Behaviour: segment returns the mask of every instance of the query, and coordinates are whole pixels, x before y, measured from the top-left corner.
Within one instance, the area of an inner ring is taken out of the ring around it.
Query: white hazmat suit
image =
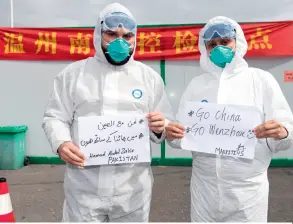
[[[130,16],[130,12],[120,4],[116,3],[107,6],[100,14],[94,33],[95,56],[70,64],[54,79],[53,91],[46,109],[43,121],[43,128],[53,151],[57,154],[58,147],[65,141],[71,141],[78,145],[77,117],[92,116],[131,114],[146,114],[152,111],[160,111],[167,117],[172,115],[171,108],[164,92],[164,84],[159,74],[147,66],[133,59],[134,52],[128,62],[121,66],[114,66],[108,63],[101,47],[101,21],[106,14],[114,12],[122,12]],[[130,164],[110,165],[80,168],[66,163],[64,186],[65,198],[63,212],[63,222],[99,222],[103,221],[118,222],[148,222],[152,192],[153,178],[150,163],[141,163],[137,164]],[[161,143],[165,137],[165,131],[159,140],[151,131],[151,140],[156,143]],[[140,98],[132,94],[135,89],[141,90]]]
[[[267,217],[269,186],[267,175],[267,171],[274,153],[282,150],[286,150],[293,147],[293,117],[289,106],[277,82],[271,74],[260,69],[249,67],[243,57],[247,50],[247,43],[243,32],[239,24],[232,20],[225,17],[215,17],[210,20],[200,32],[199,43],[199,49],[201,53],[200,62],[201,67],[206,73],[194,78],[188,86],[181,99],[179,110],[182,108],[186,101],[205,102],[240,105],[255,106],[261,111],[263,122],[270,120],[275,120],[282,123],[285,126],[289,133],[288,137],[282,140],[268,139],[259,139],[255,149],[255,157],[253,161],[240,158],[226,157],[218,155],[207,154],[196,152],[192,152],[193,158],[193,163],[191,183],[191,222],[267,222]],[[202,37],[207,28],[217,23],[231,23],[236,29],[236,54],[232,61],[223,69],[213,64],[208,56],[204,41]],[[176,139],[168,143],[173,147],[180,148],[180,140]]]

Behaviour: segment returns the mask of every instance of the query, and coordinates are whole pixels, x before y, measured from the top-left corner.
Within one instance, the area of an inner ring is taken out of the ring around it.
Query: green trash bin
[[[26,156],[26,132],[28,128],[27,126],[0,126],[0,170],[16,170],[28,165],[29,161],[27,157]]]

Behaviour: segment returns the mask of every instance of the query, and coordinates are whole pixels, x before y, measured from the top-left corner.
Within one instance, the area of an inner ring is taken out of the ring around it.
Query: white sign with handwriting
[[[120,116],[114,115],[112,116],[102,116],[82,117],[78,119],[79,145],[80,149],[84,153],[86,158],[84,166],[97,165],[129,163],[151,162],[150,144],[150,140],[148,122],[147,118],[142,115]]]
[[[261,117],[259,112],[255,107],[237,106],[224,105],[212,103],[208,103],[188,102],[179,114],[179,120],[185,127],[185,136],[182,140],[181,145],[182,149],[225,156],[240,157],[253,160],[255,151],[255,147],[257,140],[252,129],[261,123]]]

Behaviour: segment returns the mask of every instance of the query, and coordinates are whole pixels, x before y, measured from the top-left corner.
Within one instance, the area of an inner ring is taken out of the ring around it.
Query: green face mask
[[[115,39],[109,43],[108,44],[107,48],[108,52],[107,52],[112,59],[117,62],[121,62],[122,61],[129,56],[130,48],[130,46],[128,42],[122,38],[117,38]]]
[[[220,45],[216,47],[210,52],[210,59],[213,63],[219,67],[224,68],[226,65],[226,63],[230,63],[232,60],[235,54],[235,53],[232,49],[232,48],[225,46]]]

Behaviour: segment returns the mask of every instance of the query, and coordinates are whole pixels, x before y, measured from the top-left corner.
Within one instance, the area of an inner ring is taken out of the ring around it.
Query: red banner
[[[0,60],[80,60],[94,55],[93,36],[93,28],[0,28]],[[158,27],[138,28],[137,39],[137,46],[135,55],[135,59],[140,60],[174,60],[199,59],[198,42],[198,37],[199,31],[203,26],[178,26]],[[273,22],[246,24],[241,24],[248,44],[248,48],[247,57],[258,56],[293,56],[293,21],[285,21],[283,22]]]

